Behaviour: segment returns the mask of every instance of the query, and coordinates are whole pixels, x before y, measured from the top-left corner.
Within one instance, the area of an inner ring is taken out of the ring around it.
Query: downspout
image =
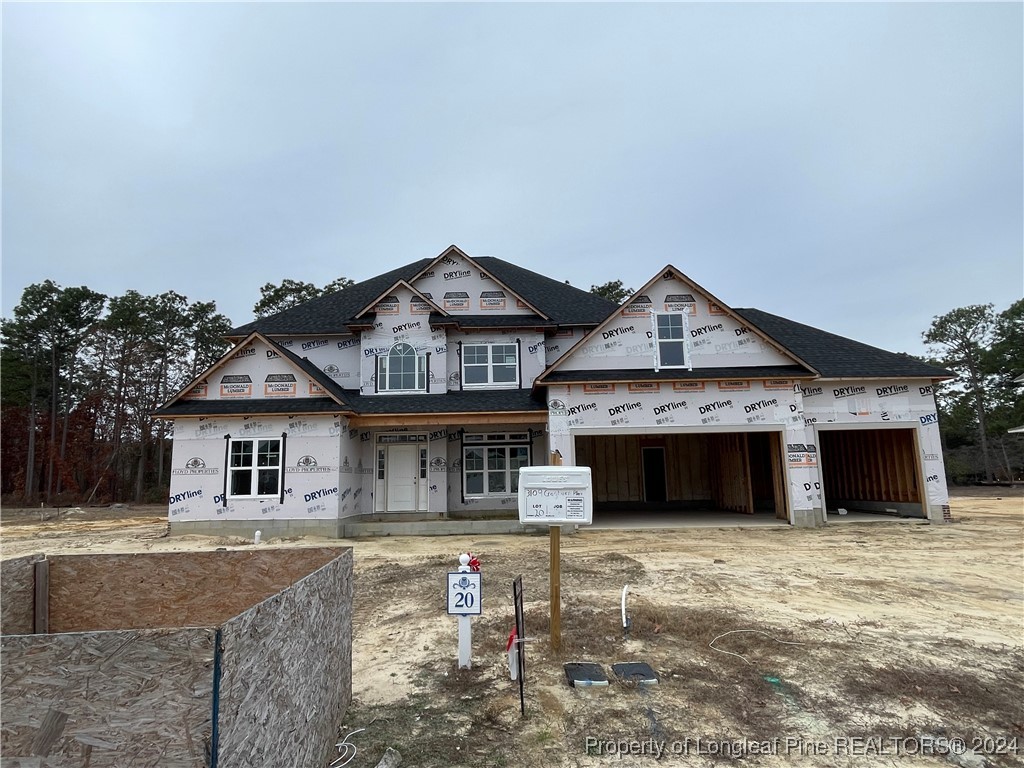
[[[221,502],[221,506],[226,508],[227,504],[226,502],[228,489],[229,461],[230,459],[230,434],[224,434],[225,444],[224,472],[223,483],[223,488]]]
[[[522,390],[522,366],[521,343],[521,339],[517,337],[516,341],[517,347],[517,362],[518,384],[518,388]]]
[[[285,492],[285,487],[284,478],[286,462],[286,450],[287,432],[282,432],[281,457],[281,472],[279,480],[280,486],[280,498],[279,503],[283,505]]]

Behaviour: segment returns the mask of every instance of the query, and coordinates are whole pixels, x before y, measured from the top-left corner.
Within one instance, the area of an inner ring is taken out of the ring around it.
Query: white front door
[[[419,486],[418,455],[420,447],[416,444],[393,444],[387,446],[387,480],[386,509],[390,512],[417,511],[417,491]]]

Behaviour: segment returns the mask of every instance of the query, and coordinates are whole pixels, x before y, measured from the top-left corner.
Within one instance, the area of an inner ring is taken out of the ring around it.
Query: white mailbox
[[[533,466],[520,468],[518,497],[519,517],[521,523],[557,525],[573,524],[588,525],[592,523],[593,509],[592,477],[590,467],[564,466]]]

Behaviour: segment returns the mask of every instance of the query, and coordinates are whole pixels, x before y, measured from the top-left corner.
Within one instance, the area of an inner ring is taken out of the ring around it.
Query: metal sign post
[[[458,616],[458,669],[471,669],[472,659],[471,615],[482,615],[482,580],[480,572],[472,572],[470,565],[470,556],[465,553],[459,556],[460,565],[457,572],[448,572],[447,577],[447,614]]]
[[[518,668],[517,673],[521,707],[521,714],[525,717],[525,697],[524,693],[525,677],[525,641],[524,602],[522,580],[521,574],[513,582],[513,595],[515,615],[515,631],[513,641],[518,648],[517,661]]]

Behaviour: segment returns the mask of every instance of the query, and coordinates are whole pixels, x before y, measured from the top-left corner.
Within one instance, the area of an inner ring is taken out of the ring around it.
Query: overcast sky
[[[46,279],[108,293],[178,291],[193,300],[211,300],[238,325],[249,321],[262,284],[289,278],[323,284],[341,275],[359,280],[457,245],[472,255],[493,255],[584,288],[618,278],[636,289],[669,262],[733,307],[753,306],[895,351],[923,352],[920,336],[935,315],[966,304],[992,302],[1002,310],[1024,293],[1022,4],[443,4],[2,4],[3,316],[9,316],[26,285]]]

